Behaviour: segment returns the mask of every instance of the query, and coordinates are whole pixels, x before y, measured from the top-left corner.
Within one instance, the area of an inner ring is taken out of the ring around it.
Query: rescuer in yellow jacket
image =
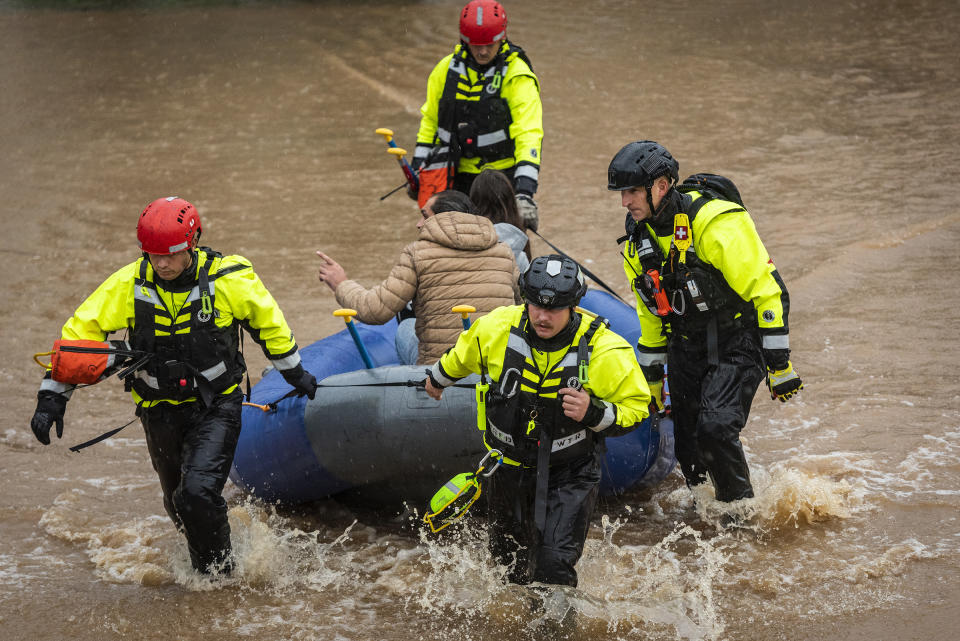
[[[757,233],[751,217],[739,201],[739,192],[723,177],[701,174],[679,186],[679,164],[665,148],[652,141],[637,141],[624,146],[610,162],[607,188],[621,192],[622,205],[628,210],[624,268],[636,296],[642,332],[638,347],[640,363],[657,399],[661,396],[665,364],[669,364],[669,381],[677,458],[688,485],[694,486],[712,479],[718,500],[728,502],[754,496],[748,468],[739,438],[758,386],[766,378],[772,397],[785,402],[803,387],[789,360],[789,294]],[[720,187],[701,186],[713,180]]]
[[[506,38],[507,17],[504,8],[494,0],[471,0],[460,13],[461,43],[435,66],[428,79],[426,100],[421,109],[422,116],[412,167],[420,172],[421,205],[430,194],[450,188],[469,194],[471,183],[486,168],[501,170],[513,181],[518,207],[527,227],[536,230],[538,225],[538,210],[533,197],[538,187],[543,133],[541,100],[538,80],[525,53]]]
[[[478,319],[434,365],[425,384],[428,393],[439,401],[443,388],[472,373],[481,373],[492,381],[482,408],[485,445],[502,452],[504,464],[483,485],[488,504],[490,550],[496,562],[511,567],[508,580],[522,585],[531,581],[577,586],[576,563],[580,559],[598,494],[605,437],[623,435],[637,428],[649,413],[650,393],[631,346],[599,317],[574,308],[587,289],[576,262],[558,255],[536,257],[519,281],[526,305],[501,307]]]
[[[301,395],[314,396],[316,379],[302,368],[298,347],[280,309],[245,257],[223,256],[207,248],[197,248],[202,226],[195,207],[184,199],[172,196],[151,202],[140,215],[136,233],[144,256],[114,273],[89,296],[62,328],[61,339],[104,341],[111,332],[127,331],[126,340],[111,341],[114,347],[148,355],[125,378],[126,388],[131,391],[144,430],[152,462],[160,480],[165,509],[175,524],[186,536],[193,567],[202,573],[232,571],[230,530],[221,493],[231,466],[239,434],[242,396],[239,386],[246,367],[239,349],[239,327],[243,327],[261,347],[274,366]],[[58,437],[62,436],[65,406],[75,386],[52,378],[49,371],[41,384],[31,428],[40,442],[50,444],[49,429],[56,423]],[[116,373],[127,364],[118,358],[104,376]]]

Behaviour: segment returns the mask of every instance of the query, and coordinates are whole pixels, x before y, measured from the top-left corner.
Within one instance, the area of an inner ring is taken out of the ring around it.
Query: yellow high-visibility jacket
[[[577,367],[577,345],[595,317],[585,310],[577,309],[581,322],[572,342],[555,351],[541,351],[529,348],[521,337],[526,328],[521,326],[525,305],[503,306],[477,319],[469,329],[461,334],[455,346],[448,350],[431,369],[432,378],[442,386],[447,386],[472,373],[481,373],[481,361],[493,389],[501,382],[508,349],[520,352],[527,360],[518,376],[518,389],[521,394],[531,394],[547,399],[558,399],[558,390],[569,385],[567,375]],[[647,383],[636,360],[632,347],[617,334],[601,323],[588,343],[592,348],[587,367],[587,377],[581,386],[603,410],[603,417],[597,425],[583,425],[601,436],[618,436],[632,431],[648,416],[651,397]],[[492,447],[490,440],[485,436],[488,447]],[[506,430],[516,426],[501,426]],[[514,386],[512,378],[507,385]]]
[[[463,45],[458,44],[453,53],[445,57],[435,66],[428,79],[426,100],[421,108],[422,115],[414,159],[415,167],[425,163],[424,170],[441,166],[449,149],[450,137],[456,133],[446,130],[439,121],[444,88],[451,77],[457,76],[455,101],[478,104],[485,93],[493,94],[497,91],[508,107],[509,122],[498,122],[500,118],[492,118],[489,132],[483,123],[475,123],[481,149],[488,144],[494,151],[486,157],[460,158],[456,168],[457,172],[477,174],[487,168],[500,170],[514,168],[514,181],[524,178],[530,179],[534,192],[538,183],[543,133],[542,108],[538,79],[530,67],[511,46],[509,42],[504,41],[500,52],[506,66],[505,72],[494,63],[483,75],[472,65]]]
[[[690,226],[692,245],[688,252],[693,252],[699,260],[716,269],[733,292],[753,308],[764,349],[789,349],[787,316],[789,311],[788,295],[781,279],[757,232],[750,214],[738,204],[715,198],[703,205],[696,214]],[[650,311],[637,290],[637,274],[643,273],[634,240],[630,238],[624,252],[624,270],[635,294],[642,335],[639,340],[642,365],[653,364],[643,362],[644,353],[664,352],[667,341],[663,319]],[[651,225],[647,224],[646,228],[651,238],[655,238],[664,258],[661,268],[661,277],[674,243],[674,232],[659,237]],[[694,201],[703,194],[693,191],[688,193]],[[666,292],[669,299],[672,293]]]
[[[193,268],[197,280],[201,267],[207,266],[207,275],[213,300],[212,322],[218,338],[210,353],[221,355],[229,373],[220,367],[212,375],[225,372],[231,380],[217,380],[218,392],[229,393],[235,389],[243,373],[242,360],[237,359],[237,338],[239,327],[245,328],[277,369],[282,371],[296,368],[301,362],[298,347],[279,307],[246,258],[237,255],[223,256],[204,248],[196,251]],[[157,281],[147,258],[141,258],[118,270],[103,282],[79,307],[62,328],[61,337],[68,340],[82,339],[104,341],[111,332],[129,329],[131,345],[136,334],[137,309],[153,309],[154,338],[158,342],[190,334],[191,320],[201,313],[201,298],[197,282],[166,291]],[[162,398],[144,399],[135,389],[132,393],[134,401],[147,407],[160,402],[189,402],[197,398]],[[73,386],[58,382],[46,377],[40,388],[70,396]],[[150,384],[149,375],[142,370],[136,375],[139,382]]]

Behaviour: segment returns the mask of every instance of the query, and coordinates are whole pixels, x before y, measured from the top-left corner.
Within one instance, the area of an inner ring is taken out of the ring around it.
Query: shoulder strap
[[[598,316],[593,319],[588,328],[581,337],[577,347],[578,377],[582,385],[589,382],[588,371],[588,366],[590,357],[592,350],[590,343],[594,335],[601,325],[609,327],[609,322],[605,318]]]

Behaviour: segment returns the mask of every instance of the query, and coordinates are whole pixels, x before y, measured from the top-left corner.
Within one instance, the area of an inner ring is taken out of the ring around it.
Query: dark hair
[[[445,190],[435,194],[432,210],[435,215],[447,212],[460,212],[473,214],[477,213],[475,205],[467,195],[461,192],[454,190]]]
[[[514,189],[508,177],[502,172],[491,169],[485,169],[475,179],[470,189],[470,198],[476,206],[476,213],[489,219],[494,223],[506,222],[522,230],[525,228],[517,207]]]

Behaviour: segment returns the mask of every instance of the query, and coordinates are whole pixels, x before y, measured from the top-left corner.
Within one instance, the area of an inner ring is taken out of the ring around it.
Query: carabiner
[[[496,449],[490,449],[480,462],[477,472],[477,475],[487,478],[491,476],[499,467],[502,463],[503,459],[503,455],[501,451]],[[492,468],[484,472],[484,468],[491,457],[495,457],[496,461]]]

